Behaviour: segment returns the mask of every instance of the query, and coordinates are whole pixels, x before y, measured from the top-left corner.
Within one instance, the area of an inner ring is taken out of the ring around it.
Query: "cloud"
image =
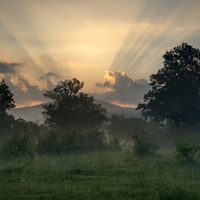
[[[96,87],[98,87],[101,92],[97,93],[92,93],[95,99],[100,100],[106,101],[117,104],[129,106],[136,106],[138,103],[143,101],[143,96],[147,93],[150,88],[149,84],[148,84],[147,80],[141,78],[135,79],[130,78],[128,74],[124,72],[116,71],[106,71],[102,83],[96,83]],[[25,77],[21,75],[18,75],[16,80],[13,80],[10,75],[4,75],[5,82],[9,87],[11,91],[14,95],[14,99],[17,106],[27,106],[34,105],[46,102],[48,102],[50,99],[45,98],[43,95],[46,91],[52,90],[55,86],[55,85],[50,78],[45,79],[45,84],[42,88],[37,84],[31,82]],[[54,73],[49,73],[50,76],[54,76]],[[56,83],[59,84],[59,81]]]
[[[104,82],[102,83],[96,83],[96,86],[102,89],[103,87],[106,91],[102,93],[95,93],[91,94],[93,95],[95,99],[102,100],[110,102],[114,102],[123,105],[123,104],[134,105],[138,104],[138,103],[143,101],[143,95],[147,93],[150,88],[149,84],[146,80],[141,78],[135,79],[130,78],[127,73],[118,71],[106,71],[104,78]]]
[[[95,86],[103,88],[104,87],[109,87],[110,86],[110,82],[109,81],[105,81],[102,85],[102,83],[96,83]]]
[[[4,78],[6,83],[9,87],[9,88],[14,95],[14,99],[16,103],[16,105],[20,107],[23,106],[29,106],[38,104],[46,102],[50,101],[42,95],[47,91],[45,90],[52,90],[54,87],[54,85],[51,79],[47,79],[45,84],[45,88],[40,88],[39,85],[32,83],[26,78],[24,76],[20,75],[17,76],[17,81],[15,84],[11,76],[7,75],[6,75],[2,78]]]
[[[44,80],[51,78],[58,78],[56,79],[61,78],[63,78],[61,76],[55,73],[49,72],[43,75],[44,76],[39,77],[39,79]]]
[[[23,67],[25,65],[22,63],[12,63],[0,62],[0,74],[16,74],[18,72],[19,68]]]

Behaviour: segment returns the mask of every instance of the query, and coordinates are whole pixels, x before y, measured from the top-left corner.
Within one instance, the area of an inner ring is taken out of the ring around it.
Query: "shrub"
[[[38,137],[44,132],[45,128],[43,125],[40,125],[35,122],[31,122],[23,120],[24,119],[18,118],[20,119],[15,120],[13,125],[12,128],[12,133],[9,138],[8,136],[7,138],[2,146],[2,148],[1,152],[4,157],[9,158],[15,158],[29,156],[33,159],[35,153],[35,149],[38,143]]]
[[[62,151],[62,147],[60,142],[59,133],[57,131],[53,130],[49,130],[46,134],[44,134],[39,137],[38,144],[36,148],[37,153],[42,154],[54,154],[52,155],[60,154]]]
[[[105,148],[105,135],[104,131],[94,130],[96,129],[93,129],[85,131],[86,139],[86,145],[87,149],[85,150],[104,150]]]
[[[108,144],[107,143],[108,150],[115,151],[121,151],[122,149],[118,138],[116,137],[110,137],[110,140]]]
[[[175,149],[174,153],[176,157],[179,161],[182,161],[191,162],[195,160],[196,153],[200,151],[200,146],[186,139],[184,139],[182,134],[181,134],[177,136],[176,136],[174,140]]]
[[[126,116],[122,111],[121,115],[117,115],[115,114],[110,117],[110,121],[107,125],[107,130],[109,135],[119,138],[121,140],[125,140],[134,132],[141,132],[142,130],[147,131],[152,130],[150,131],[156,132],[160,132],[159,126],[155,123],[146,121],[140,118],[130,117]]]
[[[99,131],[94,129],[85,130],[71,129],[63,134],[63,136],[61,142],[65,152],[78,152],[89,151],[100,150],[104,149],[105,145],[104,144],[104,135],[105,135],[103,131]]]
[[[104,132],[96,130],[90,129],[92,130],[84,130],[74,129],[76,128],[63,132],[59,132],[55,130],[49,130],[45,135],[41,136],[38,142],[37,151],[40,154],[54,154],[82,152],[94,150],[101,150],[105,148],[104,137]]]
[[[75,152],[81,152],[86,151],[87,147],[88,148],[86,132],[78,130],[79,129],[71,129],[67,131],[66,130],[63,134],[62,132],[60,143],[61,141],[61,146],[63,147],[63,151],[64,153]]]
[[[137,133],[133,134],[130,136],[132,141],[134,142],[133,150],[136,154],[141,155],[153,155],[159,148],[159,146],[155,140],[151,135],[147,134],[147,132],[143,131],[139,132],[141,133]]]
[[[31,138],[29,134],[21,133],[23,134],[18,133],[14,133],[10,138],[6,140],[5,144],[3,145],[3,149],[2,151],[3,157],[10,159],[22,157],[29,156],[33,159],[34,155],[34,152],[32,143]]]

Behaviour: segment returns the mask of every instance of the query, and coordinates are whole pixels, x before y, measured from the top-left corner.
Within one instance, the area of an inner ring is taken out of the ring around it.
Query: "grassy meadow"
[[[198,161],[191,163],[178,162],[174,156],[172,151],[165,150],[161,150],[153,156],[138,157],[132,153],[124,152],[94,152],[82,154],[72,154],[60,156],[37,156],[31,161],[27,159],[7,160],[0,160],[0,199],[67,199],[71,200],[76,199],[78,200],[83,199],[109,199],[123,200],[134,199],[157,200],[164,200],[168,199],[173,200],[200,199],[200,164]]]

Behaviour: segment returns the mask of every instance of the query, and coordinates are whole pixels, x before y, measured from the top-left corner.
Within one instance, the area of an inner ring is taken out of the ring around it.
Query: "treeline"
[[[121,116],[114,115],[109,119],[107,116],[107,111],[99,104],[95,104],[93,97],[79,91],[83,88],[84,83],[74,78],[74,79],[61,82],[61,84],[56,86],[52,91],[46,91],[44,96],[51,99],[52,103],[45,104],[43,107],[43,114],[45,117],[45,123],[41,125],[35,122],[31,122],[20,119],[15,119],[12,115],[6,114],[8,109],[15,107],[15,104],[12,93],[9,89],[4,80],[1,81],[0,88],[0,93],[3,100],[1,102],[1,116],[2,116],[0,133],[1,139],[1,155],[6,158],[15,158],[29,156],[32,158],[37,154],[41,155],[44,154],[57,155],[71,153],[77,153],[91,151],[120,151],[122,148],[122,141],[132,140],[130,136],[133,133],[150,130],[151,125],[143,120],[134,118],[125,118],[122,112]]]
[[[41,125],[35,122],[29,122],[22,119],[13,119],[12,126],[9,127],[9,132],[1,134],[1,157],[8,159],[13,159],[17,158],[26,157],[34,158],[35,155],[59,155],[73,153],[80,153],[92,151],[120,151],[124,149],[131,151],[134,143],[129,144],[126,142],[133,142],[133,138],[136,133],[140,133],[140,135],[144,140],[144,135],[141,133],[155,133],[154,131],[160,130],[154,125],[141,119],[133,118],[126,118],[122,115],[118,116],[114,114],[101,128],[101,130],[93,128],[82,129],[82,127],[74,126],[66,130],[57,128],[51,128],[44,124]],[[146,151],[151,151],[151,147],[146,145]]]
[[[124,141],[123,146],[128,152],[128,144],[136,154],[143,155],[153,154],[159,148],[158,139],[162,141],[162,135],[167,133],[172,139],[177,157],[191,161],[200,149],[199,145],[188,139],[188,136],[192,136],[193,132],[199,132],[200,128],[200,51],[185,43],[169,51],[164,54],[164,67],[160,69],[157,73],[150,76],[150,85],[153,89],[144,95],[144,103],[139,103],[137,109],[141,110],[143,119],[129,118],[125,118],[123,114],[119,116],[114,115],[109,119],[107,116],[107,111],[99,104],[94,104],[94,98],[85,93],[81,92],[84,84],[75,78],[63,81],[52,90],[44,92],[44,97],[51,99],[51,103],[45,104],[43,107],[44,111],[42,112],[45,118],[44,124],[40,125],[33,122],[27,122],[21,119],[16,119],[11,115],[7,114],[7,110],[15,107],[15,103],[12,92],[11,92],[3,79],[0,83],[0,134],[1,138],[6,138],[1,140],[1,156],[11,158],[26,156],[33,158],[35,154],[50,154],[59,155],[65,153],[75,153],[79,152],[111,150],[117,151],[122,149],[121,141]],[[185,139],[182,135],[184,132],[188,134]],[[157,142],[153,136],[156,135]]]
[[[111,116],[109,123],[106,124],[102,130],[92,129],[80,129],[80,127],[68,129],[65,132],[58,129],[48,128],[44,124],[40,125],[34,122],[28,122],[18,118],[13,125],[8,136],[1,137],[1,146],[0,153],[1,159],[9,159],[28,158],[33,159],[37,155],[53,155],[55,156],[69,154],[85,153],[93,151],[115,151],[115,152],[124,150],[128,153],[134,154],[140,156],[146,156],[153,155],[160,149],[162,145],[169,146],[166,140],[170,140],[166,135],[173,129],[162,129],[156,124],[144,121],[145,120],[134,118],[125,118],[123,114],[119,116],[115,115]],[[186,136],[181,133],[176,132],[176,134],[171,134],[170,145],[174,144],[174,156],[180,161],[192,162],[199,158],[200,147],[198,142],[193,139],[191,140]]]

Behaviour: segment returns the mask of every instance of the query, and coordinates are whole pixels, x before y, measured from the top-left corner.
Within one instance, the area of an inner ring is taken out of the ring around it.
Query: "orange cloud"
[[[93,96],[98,100],[102,100],[117,104],[118,105],[124,105],[124,107],[136,107],[134,106],[143,100],[143,98],[144,94],[151,88],[146,80],[141,78],[135,79],[130,78],[128,74],[124,72],[116,71],[106,71],[103,83],[96,83],[96,86],[101,88],[105,88],[105,91],[102,93],[92,93]]]

